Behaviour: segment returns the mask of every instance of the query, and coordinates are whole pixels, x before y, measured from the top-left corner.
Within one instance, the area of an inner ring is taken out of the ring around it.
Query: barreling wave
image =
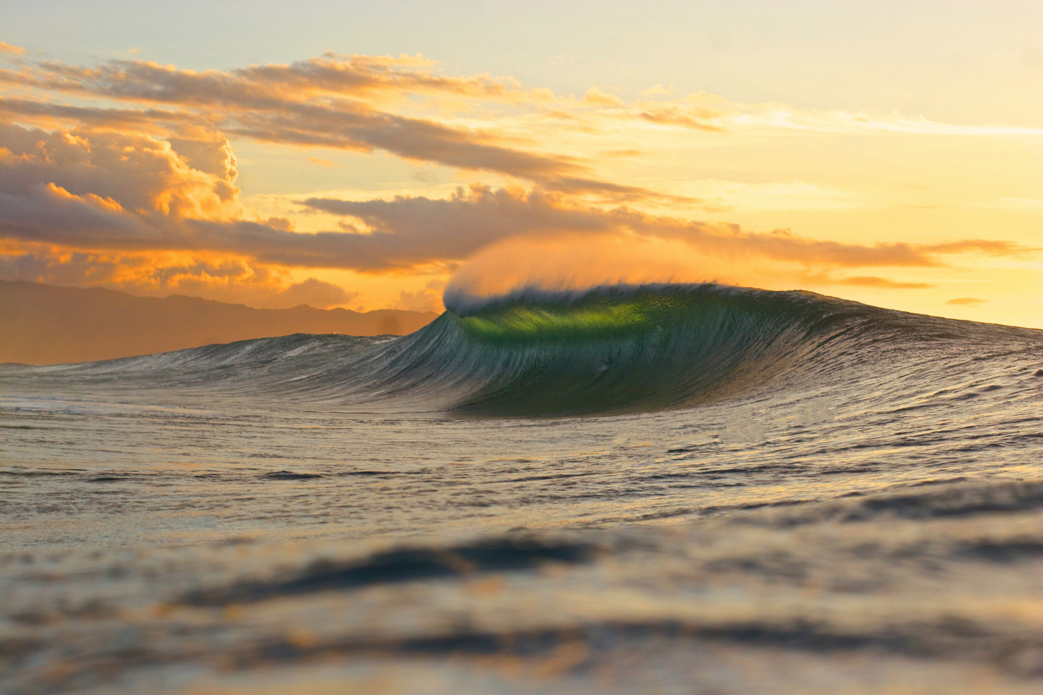
[[[615,286],[576,292],[522,291],[484,301],[460,295],[446,297],[447,311],[432,323],[407,337],[374,339],[339,336],[287,336],[86,365],[39,368],[54,373],[75,370],[81,378],[122,382],[137,375],[183,386],[210,386],[256,393],[258,388],[294,398],[390,405],[416,411],[445,411],[468,416],[541,416],[617,414],[684,408],[720,399],[751,395],[761,390],[858,381],[856,372],[882,374],[889,368],[923,359],[926,345],[971,347],[1026,339],[1038,349],[1041,332],[907,314],[801,291],[777,292],[706,284]]]
[[[609,286],[582,292],[555,293],[527,291],[483,301],[457,296],[447,298],[448,311],[429,326],[395,343],[371,359],[368,369],[381,393],[437,396],[446,399],[451,410],[460,414],[498,416],[611,414],[682,408],[754,391],[784,375],[798,373],[806,379],[865,363],[875,343],[890,352],[901,340],[964,336],[973,324],[895,312],[801,291],[777,292],[708,285]]]

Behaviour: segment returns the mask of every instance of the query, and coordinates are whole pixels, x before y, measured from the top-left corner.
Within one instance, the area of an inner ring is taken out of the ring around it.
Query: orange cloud
[[[124,291],[141,296],[166,296],[172,294],[183,294],[262,308],[290,308],[304,303],[319,309],[345,305],[354,300],[357,294],[336,285],[313,278],[295,282],[284,270],[247,262],[239,258],[204,256],[179,253],[134,253],[68,250],[47,245],[0,242],[0,280],[18,280],[69,286],[93,286]]]
[[[967,297],[962,298],[955,298],[947,301],[947,305],[962,306],[978,306],[988,302],[989,300],[979,298]]]
[[[397,301],[389,308],[408,311],[441,313],[444,309],[442,298],[442,291],[446,287],[446,282],[441,280],[432,280],[427,282],[424,289],[413,292],[401,291]]]
[[[76,196],[91,195],[118,203],[118,209],[109,208],[110,212],[127,210],[145,214],[156,213],[176,218],[180,217],[229,219],[242,215],[235,179],[238,174],[230,147],[223,138],[208,141],[175,140],[181,152],[175,151],[173,142],[137,134],[77,130],[48,132],[0,123],[0,145],[6,153],[0,161],[0,194],[27,196],[39,185],[50,185]]]
[[[26,52],[24,48],[16,46],[0,41],[0,53],[9,53],[17,55],[24,55]]]

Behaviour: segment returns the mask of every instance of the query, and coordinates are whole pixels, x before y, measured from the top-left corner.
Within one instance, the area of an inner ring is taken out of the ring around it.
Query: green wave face
[[[531,295],[505,299],[459,314],[451,310],[415,338],[417,361],[402,364],[401,374],[412,374],[425,389],[442,380],[460,387],[451,409],[462,414],[494,416],[608,414],[680,407],[752,388],[800,360],[817,341],[807,341],[809,329],[824,316],[835,312],[838,307],[798,293],[779,293],[712,286],[671,286],[598,288],[581,295]],[[413,370],[420,363],[430,365],[430,369]]]
[[[485,309],[477,314],[457,318],[467,337],[483,342],[505,344],[514,344],[575,342],[580,343],[595,339],[623,338],[659,329],[684,310],[686,304],[681,298],[648,293],[636,295],[606,294],[586,297],[574,302],[558,302],[541,305],[518,301]]]

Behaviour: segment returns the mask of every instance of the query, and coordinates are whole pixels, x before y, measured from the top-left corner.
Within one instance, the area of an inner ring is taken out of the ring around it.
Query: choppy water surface
[[[451,301],[451,311],[417,334],[400,339],[294,336],[85,365],[0,368],[0,690],[13,693],[394,692],[934,693],[1041,692],[1043,673],[1043,332],[904,314],[814,295],[692,286],[656,286],[567,295],[524,295],[485,304]]]

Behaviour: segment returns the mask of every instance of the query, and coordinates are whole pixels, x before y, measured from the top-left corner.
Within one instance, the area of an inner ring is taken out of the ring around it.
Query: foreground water
[[[296,335],[94,364],[0,370],[0,691],[16,693],[547,692],[782,693],[829,692],[1041,692],[1043,684],[1043,332],[901,314],[815,295],[699,287],[622,288],[581,295],[522,295],[490,304],[451,302],[452,313],[401,340]]]

